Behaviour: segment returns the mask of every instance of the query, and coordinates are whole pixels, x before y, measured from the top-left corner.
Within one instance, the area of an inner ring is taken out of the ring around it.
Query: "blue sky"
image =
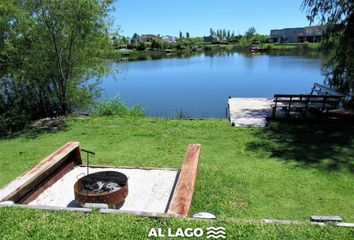
[[[183,33],[188,32],[193,36],[199,36],[208,35],[211,26],[214,30],[220,28],[235,31],[235,34],[243,34],[250,27],[254,26],[260,34],[268,34],[271,29],[290,27],[298,27],[305,26],[309,24],[306,18],[306,14],[301,9],[302,0],[118,0],[114,5],[116,9],[112,14],[116,24],[120,26],[123,35],[130,36],[135,32],[142,34],[157,34],[178,36],[180,29]]]

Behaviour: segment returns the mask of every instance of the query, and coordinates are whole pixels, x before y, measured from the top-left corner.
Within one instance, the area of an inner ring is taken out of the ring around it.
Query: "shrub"
[[[140,51],[142,51],[146,49],[147,47],[145,43],[146,42],[139,42],[137,45],[136,49]]]
[[[131,108],[130,108],[125,104],[127,103],[123,103],[117,98],[111,100],[103,102],[99,102],[95,103],[93,107],[89,110],[89,113],[93,115],[104,116],[110,116],[129,117],[144,117],[145,113],[143,109],[140,105],[137,105]]]
[[[10,110],[5,113],[1,114],[0,115],[0,136],[11,135],[12,133],[23,129],[28,122],[29,122],[28,117],[25,113],[19,112],[14,111],[16,110]]]
[[[309,49],[309,42],[303,42],[301,45],[302,50],[306,50]]]

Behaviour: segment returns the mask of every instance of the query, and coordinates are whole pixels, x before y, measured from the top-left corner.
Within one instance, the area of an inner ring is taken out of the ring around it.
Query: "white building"
[[[163,36],[162,39],[163,41],[168,43],[172,43],[176,42],[176,38],[174,36],[166,35],[167,36]]]

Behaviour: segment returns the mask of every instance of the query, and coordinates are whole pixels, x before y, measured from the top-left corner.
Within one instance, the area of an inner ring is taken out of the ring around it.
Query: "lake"
[[[255,55],[236,52],[222,52],[224,53],[212,54],[204,53],[187,58],[166,58],[162,59],[114,63],[110,64],[111,72],[103,78],[102,84],[103,90],[102,99],[118,97],[130,106],[138,104],[142,105],[146,112],[147,116],[168,117],[173,117],[182,112],[189,117],[198,118],[224,118],[228,97],[271,97],[276,93],[309,93],[314,82],[323,83],[324,78],[321,74],[322,59],[318,56],[284,55],[269,54]]]

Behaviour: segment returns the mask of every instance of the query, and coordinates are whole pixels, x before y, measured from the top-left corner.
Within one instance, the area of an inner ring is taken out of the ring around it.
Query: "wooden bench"
[[[285,112],[286,116],[289,116],[291,112],[299,112],[305,115],[309,111],[313,111],[319,113],[328,113],[329,110],[335,109],[339,107],[339,104],[344,95],[341,94],[333,90],[323,86],[317,83],[315,83],[310,94],[274,94],[274,104],[272,104],[272,118],[276,118],[276,113],[279,108]]]

